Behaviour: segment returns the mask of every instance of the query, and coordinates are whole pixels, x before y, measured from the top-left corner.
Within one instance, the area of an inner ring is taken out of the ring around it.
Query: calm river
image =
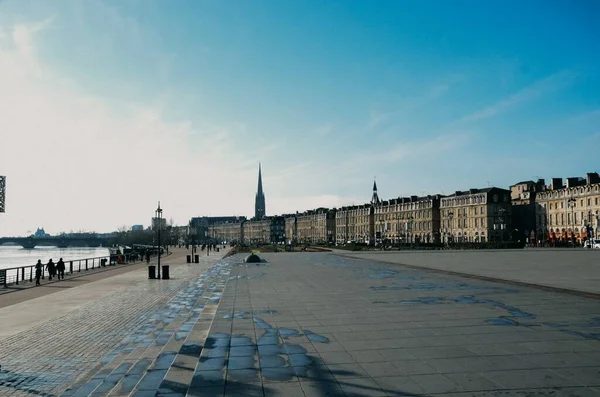
[[[72,260],[106,256],[110,254],[108,248],[94,248],[84,247],[62,248],[43,246],[36,247],[33,249],[25,249],[19,246],[14,246],[2,245],[0,248],[0,269],[24,266],[34,266],[38,259],[41,259],[42,263],[46,264],[51,257],[55,263],[62,257],[65,262]]]

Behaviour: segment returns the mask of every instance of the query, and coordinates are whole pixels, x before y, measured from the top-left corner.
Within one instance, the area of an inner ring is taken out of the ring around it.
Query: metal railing
[[[122,264],[138,262],[145,260],[144,256],[138,253],[130,253],[126,254],[115,254],[97,257],[87,258],[65,261],[65,275],[71,275],[76,272],[86,271],[96,269],[102,267],[113,266],[117,264]],[[28,266],[24,266],[0,269],[0,287],[6,287],[11,284],[19,285],[21,283],[34,282],[35,278],[35,264]],[[46,263],[43,263],[42,279],[45,279],[48,275],[46,268]],[[152,252],[151,257],[157,256],[157,253]]]

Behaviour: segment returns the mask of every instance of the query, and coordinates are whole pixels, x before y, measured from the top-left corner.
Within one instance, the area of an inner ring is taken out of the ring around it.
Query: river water
[[[32,249],[25,249],[19,246],[14,246],[2,245],[0,248],[0,269],[24,266],[33,266],[39,258],[45,265],[51,258],[55,263],[62,257],[65,262],[73,260],[105,256],[109,256],[109,250],[105,248],[75,247],[69,248],[61,248],[46,246],[39,246]]]

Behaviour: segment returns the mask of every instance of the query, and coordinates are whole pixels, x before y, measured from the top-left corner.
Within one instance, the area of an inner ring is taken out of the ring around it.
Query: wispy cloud
[[[402,101],[393,105],[393,110],[388,111],[384,111],[372,109],[369,113],[369,119],[366,126],[366,130],[372,130],[391,120],[400,116],[408,114],[426,106],[432,102],[441,98],[456,84],[462,80],[462,76],[458,75],[452,75],[439,84],[435,84],[425,88],[420,96]]]
[[[123,224],[147,223],[156,200],[160,199],[168,208],[169,216],[183,224],[191,216],[210,208],[212,212],[226,213],[234,208],[240,213],[250,212],[252,205],[252,194],[242,203],[238,198],[241,191],[254,189],[255,181],[240,177],[236,164],[248,160],[246,153],[230,144],[245,130],[245,124],[235,122],[218,124],[207,121],[200,123],[186,119],[169,120],[159,108],[138,102],[115,101],[91,95],[81,90],[74,81],[50,68],[39,56],[37,37],[50,22],[16,25],[1,37],[0,49],[0,117],[5,145],[0,145],[0,170],[8,177],[10,210],[4,218],[2,234],[22,234],[27,229],[41,225],[53,232],[64,230],[93,228],[98,231],[111,231]],[[207,194],[208,190],[219,194]]]
[[[326,123],[316,127],[314,130],[315,134],[319,135],[320,136],[327,136],[331,134],[334,130],[335,127],[333,123]]]
[[[393,145],[368,151],[364,151],[361,155],[355,156],[341,164],[339,168],[344,170],[348,173],[364,172],[364,166],[376,164],[380,167],[383,165],[390,166],[416,159],[429,158],[442,153],[460,149],[470,143],[472,138],[473,134],[469,132],[459,131],[441,134],[431,138],[411,141],[407,140]]]
[[[396,114],[396,112],[382,112],[374,110],[370,110],[369,120],[367,124],[366,129],[371,130],[375,128]]]
[[[597,109],[580,114],[579,114],[571,118],[570,121],[575,122],[589,121],[596,118],[600,118],[600,109]]]
[[[512,95],[496,103],[461,118],[460,121],[467,122],[472,122],[487,119],[518,105],[525,102],[533,100],[547,93],[561,89],[571,84],[574,80],[576,76],[574,72],[570,70],[565,70],[552,75],[544,79],[538,81],[524,88]]]

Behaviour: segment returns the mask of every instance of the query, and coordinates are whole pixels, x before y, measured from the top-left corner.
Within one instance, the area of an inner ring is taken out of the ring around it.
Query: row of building
[[[401,197],[380,201],[375,182],[371,201],[363,204],[336,208],[320,208],[299,213],[273,216],[257,216],[249,220],[243,217],[207,217],[193,218],[190,224],[195,230],[195,234],[212,240],[249,243],[292,243],[305,244],[334,243],[342,244],[350,242],[372,244],[381,242],[394,243],[434,243],[465,242],[516,241],[582,241],[590,237],[599,225],[600,203],[600,176],[596,173],[588,173],[586,178],[553,178],[550,185],[546,186],[544,180],[519,182],[508,189],[493,187],[457,191],[449,195],[436,195]],[[264,197],[260,183],[261,209],[264,215]]]

